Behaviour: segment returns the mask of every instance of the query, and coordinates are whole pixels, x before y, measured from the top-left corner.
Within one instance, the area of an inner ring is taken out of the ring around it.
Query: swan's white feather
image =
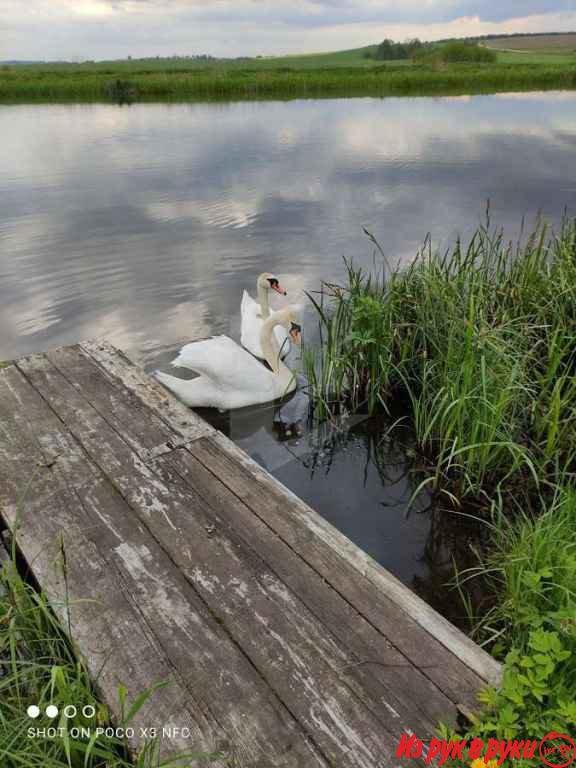
[[[202,375],[192,380],[183,380],[162,372],[156,372],[155,377],[189,407],[214,407],[225,410],[264,403],[280,398],[296,389],[296,377],[288,384],[228,337],[219,336],[185,345],[172,363],[176,367],[185,367]]]
[[[261,329],[264,321],[261,315],[261,308],[259,303],[254,300],[246,290],[244,290],[241,302],[241,344],[252,354],[256,357],[263,359],[264,355],[261,347],[260,338]],[[287,355],[290,349],[290,342],[287,330],[281,326],[274,327],[274,334],[283,358]]]
[[[235,386],[238,381],[236,370],[239,364],[245,374],[252,374],[257,376],[263,365],[252,357],[229,337],[222,335],[185,345],[180,351],[178,355],[172,362],[173,367],[183,367],[204,375],[210,379],[224,386]]]

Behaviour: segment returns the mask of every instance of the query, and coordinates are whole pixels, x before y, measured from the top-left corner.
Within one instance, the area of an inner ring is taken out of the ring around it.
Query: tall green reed
[[[166,66],[164,70],[137,64],[128,69],[121,63],[110,63],[104,70],[88,66],[34,67],[15,67],[0,73],[0,101],[124,101],[126,89],[130,99],[154,100],[179,99],[286,98],[343,95],[379,95],[490,92],[555,88],[574,88],[576,84],[576,70],[567,64],[504,64],[482,65],[455,64],[440,68],[425,65],[393,67],[388,64],[378,67],[295,69],[273,65],[268,68],[258,67],[241,69],[237,66],[226,67],[221,64],[183,71]],[[118,91],[115,82],[128,78],[129,82]]]
[[[407,268],[373,277],[347,264],[346,286],[325,286],[320,299],[314,297],[323,343],[315,353],[308,352],[305,362],[312,388],[325,411],[332,402],[345,399],[354,407],[374,412],[400,401],[406,404],[420,448],[435,468],[428,482],[451,482],[459,495],[489,495],[498,484],[513,490],[516,484],[550,482],[574,462],[574,410],[576,406],[574,340],[576,222],[565,221],[558,235],[551,234],[544,223],[538,223],[533,232],[515,244],[505,242],[502,232],[481,226],[466,247],[459,241],[444,253],[433,252],[429,240]]]

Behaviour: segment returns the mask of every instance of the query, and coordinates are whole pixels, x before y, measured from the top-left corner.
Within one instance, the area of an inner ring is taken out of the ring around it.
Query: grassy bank
[[[150,741],[136,757],[131,757],[123,740],[105,735],[94,735],[96,727],[106,728],[113,725],[106,707],[100,702],[88,672],[53,614],[45,597],[23,581],[12,562],[3,566],[0,561],[0,765],[4,768],[156,768],[190,764],[189,760],[160,760],[157,741]],[[68,705],[75,705],[79,713],[68,720],[62,716],[52,722],[43,713],[46,707],[56,701],[61,711]],[[123,707],[125,718],[118,726],[128,727],[132,719],[149,696],[144,692],[142,698]],[[31,726],[47,729],[51,727],[64,728],[64,735],[29,737],[28,730]],[[37,705],[42,712],[37,720],[31,720],[26,711],[30,705]],[[74,734],[74,729],[91,729],[92,736],[79,737]],[[88,706],[87,714],[94,717],[85,717],[81,711]]]
[[[312,297],[318,310],[323,346],[306,354],[307,370],[321,411],[344,399],[355,408],[380,411],[403,404],[405,417],[414,431],[427,476],[424,482],[458,509],[462,501],[491,528],[491,544],[478,567],[460,576],[463,580],[481,575],[494,597],[490,613],[476,617],[476,634],[506,663],[503,687],[486,695],[486,715],[476,724],[475,733],[503,738],[540,738],[551,731],[570,733],[576,721],[576,514],[576,221],[566,221],[556,236],[541,223],[531,235],[512,245],[488,225],[480,229],[467,245],[460,243],[444,254],[434,252],[428,242],[412,265],[394,272],[381,253],[383,276],[377,280],[351,268],[346,286],[326,286],[321,296]]]
[[[104,70],[100,66],[16,67],[0,69],[0,101],[4,103],[46,101],[104,101],[119,102],[165,100],[279,98],[367,95],[377,96],[454,94],[576,88],[576,64],[561,63],[535,64],[531,63],[470,65],[464,64],[441,65],[380,64],[376,66],[345,66],[316,69],[291,67],[287,56],[284,66],[254,66],[246,67],[213,65],[184,70],[147,68],[134,64],[130,68],[110,66]]]

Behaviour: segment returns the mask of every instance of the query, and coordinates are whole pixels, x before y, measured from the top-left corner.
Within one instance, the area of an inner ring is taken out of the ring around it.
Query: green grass
[[[515,65],[540,65],[573,66],[576,64],[576,55],[558,53],[554,54],[534,52],[529,52],[521,53],[517,52],[497,51],[497,61],[502,64]]]
[[[570,485],[557,487],[531,504],[519,499],[514,509],[503,505],[501,496],[493,500],[491,549],[480,566],[460,576],[460,580],[471,579],[478,575],[483,579],[484,589],[494,596],[494,605],[487,615],[479,616],[476,637],[490,644],[494,653],[503,659],[503,681],[499,689],[490,689],[482,694],[483,710],[474,723],[469,736],[479,736],[483,739],[541,739],[551,732],[571,734],[576,724],[576,587],[576,492]],[[536,758],[521,764],[535,768],[542,763]]]
[[[348,68],[352,67],[371,68],[382,64],[382,62],[370,58],[378,46],[373,45],[360,48],[336,52],[289,55],[274,57],[253,58],[249,59],[250,66],[255,65],[262,69],[282,67],[289,67],[293,69],[305,69]],[[246,60],[243,65],[246,66]]]
[[[155,740],[148,742],[135,757],[129,755],[127,744],[123,740],[105,735],[81,738],[74,738],[73,728],[90,728],[93,734],[96,727],[113,726],[106,707],[100,702],[87,670],[54,615],[44,595],[38,593],[20,577],[15,566],[10,563],[0,569],[0,765],[4,768],[158,768],[162,766],[183,766],[192,764],[192,758],[163,761],[159,756],[159,743]],[[61,710],[67,705],[75,705],[80,712],[75,718],[50,721],[42,715],[35,721],[26,716],[28,705],[37,704],[42,711],[51,702],[57,702]],[[139,709],[154,692],[146,692],[130,706],[119,688],[119,700],[126,715],[118,726],[128,726]],[[47,728],[54,725],[65,728],[64,736],[28,738],[28,730],[31,726]],[[87,719],[82,716],[81,709],[87,705],[94,707],[97,716]]]
[[[491,590],[502,598],[488,614],[480,618],[478,635],[498,641],[499,635],[514,633],[517,647],[523,652],[527,652],[531,631],[544,627],[564,635],[576,661],[576,491],[569,485],[556,487],[547,500],[539,498],[530,506],[518,505],[513,516],[502,504],[502,498],[495,498],[491,517],[493,526],[492,549],[486,559],[486,567],[479,568],[483,575],[486,569],[491,583]],[[576,662],[571,671],[574,691],[576,689]],[[474,576],[474,569],[467,575]]]
[[[555,64],[567,66],[576,64],[576,34],[563,34],[559,35],[516,36],[509,38],[493,39],[487,39],[482,44],[496,52],[500,63],[507,64],[523,64],[544,65]]]
[[[560,469],[576,472],[576,344],[574,307],[576,303],[576,222],[566,222],[556,237],[541,223],[529,237],[514,246],[505,242],[501,233],[482,227],[466,246],[459,242],[447,254],[434,253],[429,242],[409,268],[393,272],[385,265],[385,280],[378,280],[350,267],[348,284],[341,288],[328,287],[317,305],[323,340],[321,349],[308,351],[307,365],[309,377],[320,403],[347,398],[355,408],[384,409],[399,398],[406,402],[421,452],[428,458],[432,472],[428,482],[460,497],[486,497],[498,487],[512,494],[518,488],[556,482]]]
[[[341,54],[209,62],[153,61],[110,62],[81,65],[64,65],[22,66],[0,69],[0,102],[69,101],[123,101],[210,100],[356,96],[423,95],[482,93],[543,89],[572,89],[576,87],[576,60],[571,64],[553,56],[540,63],[523,61],[516,63],[476,64],[412,64],[408,62],[378,62],[365,58],[356,51]]]

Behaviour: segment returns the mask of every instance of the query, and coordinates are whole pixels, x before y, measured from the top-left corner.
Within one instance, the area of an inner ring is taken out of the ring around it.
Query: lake
[[[361,229],[372,231],[393,264],[410,261],[428,231],[440,247],[474,230],[489,200],[493,219],[512,237],[541,211],[555,225],[565,209],[576,214],[576,93],[520,94],[450,98],[317,100],[221,104],[0,106],[1,147],[0,207],[0,360],[91,337],[105,337],[147,368],[164,367],[182,342],[213,333],[226,333],[238,340],[240,296],[244,287],[252,291],[259,271],[275,271],[294,299],[302,301],[302,291],[344,277],[344,256],[370,268],[375,251]],[[308,430],[304,420],[263,408],[213,418],[246,450],[377,559],[442,610],[442,584],[450,570],[452,550],[423,499],[410,511],[407,504],[419,478],[405,451],[368,423],[344,423],[335,434]],[[311,313],[306,316],[306,337],[314,338]],[[306,405],[298,399],[288,407],[302,415]],[[291,433],[291,421],[299,421],[304,434]]]

